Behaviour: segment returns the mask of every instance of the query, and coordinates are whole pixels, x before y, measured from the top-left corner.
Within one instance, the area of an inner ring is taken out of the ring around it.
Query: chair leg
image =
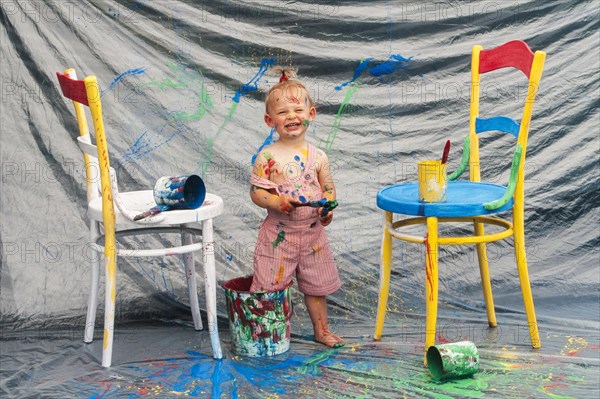
[[[476,244],[480,272],[482,289],[486,308],[488,323],[490,327],[496,327],[497,325],[493,298],[489,270],[487,252],[485,243]],[[474,222],[474,229],[476,237],[485,235],[484,228],[484,224],[479,222]]]
[[[524,231],[524,223],[522,209],[520,213],[516,206],[513,213],[514,222],[514,237],[515,255],[522,293],[529,329],[532,347],[536,349],[541,347],[541,343],[536,318],[527,265]]]
[[[203,220],[202,233],[203,244],[204,266],[205,294],[206,300],[208,328],[213,352],[214,359],[222,359],[222,352],[220,344],[217,320],[216,297],[216,277],[214,253],[213,224],[211,219]]]
[[[187,283],[189,295],[189,299],[195,331],[199,331],[203,329],[199,306],[196,279],[196,273],[193,253],[186,253],[182,255],[184,263]],[[181,237],[183,246],[192,244],[192,235],[183,231],[182,232]]]
[[[431,346],[435,345],[436,331],[436,326],[438,299],[438,219],[435,217],[427,217],[427,235],[425,240],[426,252],[426,287],[425,291],[426,299],[426,320],[425,343],[425,352]]]
[[[112,362],[112,353],[114,337],[114,321],[115,317],[117,281],[116,276],[116,247],[115,249],[115,258],[113,259],[105,256],[105,287],[104,332],[103,346],[102,363],[102,367],[110,367]]]
[[[393,221],[393,213],[386,211],[384,215],[383,232],[383,236],[381,250],[380,269],[379,295],[374,338],[376,340],[380,340],[382,335],[383,328],[387,306],[389,293],[392,252],[392,237],[389,230]]]
[[[92,259],[90,260],[91,272],[91,278],[90,289],[88,297],[86,320],[84,332],[84,343],[91,343],[93,339],[98,300],[99,279],[100,269],[100,259],[102,255],[101,253],[95,250],[95,246],[92,245]],[[90,242],[94,244],[99,236],[99,223],[95,221],[90,221]]]

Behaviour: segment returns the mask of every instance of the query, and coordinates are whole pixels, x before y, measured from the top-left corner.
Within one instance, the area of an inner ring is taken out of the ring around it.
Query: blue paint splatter
[[[245,96],[254,91],[258,90],[258,83],[262,77],[267,71],[269,68],[274,66],[276,59],[274,58],[263,58],[261,62],[259,69],[253,78],[248,82],[241,87],[236,93],[233,98],[233,102],[239,103],[241,97]]]
[[[341,90],[341,89],[349,84],[354,82],[364,71],[368,69],[368,64],[374,59],[372,58],[367,58],[363,60],[362,60],[359,64],[355,69],[352,79],[348,81],[343,83],[339,86],[335,86],[335,90]]]
[[[371,66],[374,60],[373,58],[369,58],[363,59],[355,69],[352,78],[338,86],[335,87],[336,90],[340,90],[344,87],[356,81],[365,71],[370,73],[374,77],[379,77],[393,73],[395,70],[404,68],[406,65],[413,57],[406,58],[398,54],[392,54],[387,60],[381,63]]]
[[[371,68],[369,71],[373,76],[378,77],[382,75],[389,74],[393,73],[395,70],[404,68],[406,65],[413,57],[406,58],[396,54],[392,54],[388,59],[388,60],[382,63]]]
[[[107,89],[106,89],[101,92],[101,96],[105,94],[107,92],[113,89],[120,81],[122,79],[127,76],[132,75],[137,75],[141,74],[145,72],[145,68],[134,68],[136,69],[131,69],[124,72],[120,74],[115,78],[113,80]]]
[[[168,143],[176,136],[183,131],[183,125],[178,125],[173,132],[164,138],[159,142],[155,144],[151,144],[145,136],[148,131],[144,131],[138,138],[135,143],[126,149],[124,155],[123,154],[124,159],[131,160],[139,159],[151,152]],[[168,122],[162,125],[158,130],[158,135],[162,136],[162,135],[167,127],[171,127]]]
[[[258,149],[257,151],[252,157],[251,162],[253,166],[258,155],[262,149],[273,143],[273,138],[275,130],[276,129],[272,128],[269,134]]]

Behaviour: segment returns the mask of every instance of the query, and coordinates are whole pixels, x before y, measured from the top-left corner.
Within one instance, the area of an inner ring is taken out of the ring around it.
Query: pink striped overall
[[[285,288],[295,273],[299,290],[307,295],[320,296],[331,294],[341,287],[338,271],[327,237],[325,229],[319,221],[318,209],[309,207],[297,207],[288,215],[276,211],[268,210],[268,214],[260,228],[254,255],[254,277],[250,292],[263,291],[277,291]],[[307,160],[302,174],[297,178],[278,185],[271,181],[252,174],[251,185],[265,189],[275,189],[279,195],[284,194],[299,202],[322,199],[323,194],[315,170],[317,149],[309,142]]]

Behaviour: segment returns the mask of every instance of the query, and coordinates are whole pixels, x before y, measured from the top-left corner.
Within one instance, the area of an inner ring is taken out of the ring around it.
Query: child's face
[[[314,119],[316,115],[316,110],[311,103],[307,93],[304,89],[297,87],[288,87],[283,90],[274,90],[270,95],[267,108],[267,112],[264,117],[266,124],[270,127],[275,128],[281,138],[295,138],[304,135],[309,125]]]

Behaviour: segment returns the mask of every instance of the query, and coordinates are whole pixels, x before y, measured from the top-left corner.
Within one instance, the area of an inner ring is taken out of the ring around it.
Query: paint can
[[[173,209],[195,209],[201,206],[204,201],[206,194],[206,190],[205,185],[201,178],[197,175],[170,176],[164,176],[159,178],[155,184],[153,193],[155,201],[157,205],[166,205]]]
[[[479,356],[478,351],[474,343],[469,341],[461,341],[461,342],[441,344],[429,347],[426,354],[427,364],[430,373],[434,379],[439,381],[467,377],[476,373],[479,369]]]
[[[290,290],[291,282],[281,291],[249,293],[253,276],[246,276],[227,281],[222,285],[225,290],[232,346],[232,352],[238,355],[254,357],[260,357],[277,355],[286,352],[290,347],[292,304]]]
[[[442,160],[428,160],[419,162],[418,163],[418,183],[419,201],[431,203],[444,202],[446,201],[446,194],[448,182],[446,170],[447,163],[442,163]]]

